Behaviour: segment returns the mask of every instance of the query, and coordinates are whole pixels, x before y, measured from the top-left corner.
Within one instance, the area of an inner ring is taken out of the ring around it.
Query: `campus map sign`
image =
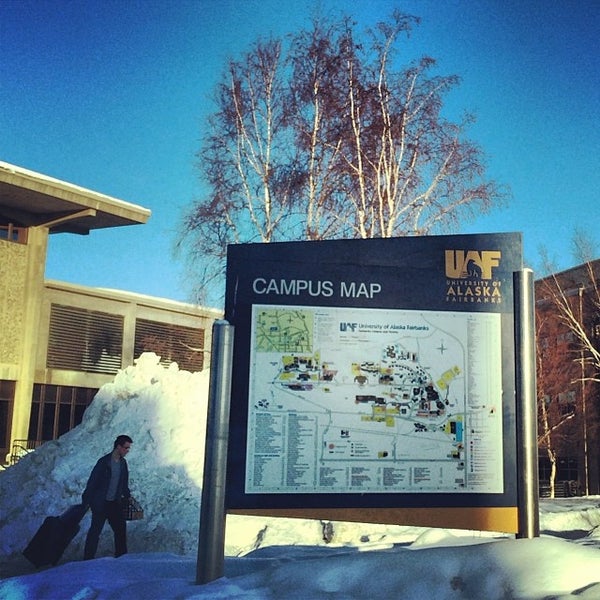
[[[235,326],[227,502],[231,507],[374,506],[459,506],[476,500],[477,506],[514,506],[516,494],[513,310],[513,272],[521,268],[521,242],[519,234],[486,235],[245,245],[229,247],[225,319]]]

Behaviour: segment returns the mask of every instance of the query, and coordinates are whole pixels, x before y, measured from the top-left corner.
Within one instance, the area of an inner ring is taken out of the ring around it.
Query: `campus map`
[[[491,313],[446,312],[299,306],[254,305],[252,314],[247,455],[245,493],[495,493],[503,493],[501,342],[500,314]]]

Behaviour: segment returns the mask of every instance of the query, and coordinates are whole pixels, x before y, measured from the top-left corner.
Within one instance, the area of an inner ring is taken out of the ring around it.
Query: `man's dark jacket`
[[[98,460],[91,473],[84,491],[82,497],[83,504],[89,505],[93,512],[98,512],[103,511],[111,475],[111,467],[112,453],[109,453]],[[128,479],[128,467],[125,459],[121,458],[119,462],[120,466],[120,474],[115,498],[118,502],[123,498],[130,498],[130,493]]]

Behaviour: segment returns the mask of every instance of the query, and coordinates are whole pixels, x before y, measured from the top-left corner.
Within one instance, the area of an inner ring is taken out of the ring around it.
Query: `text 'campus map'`
[[[245,493],[503,493],[502,434],[501,327],[499,314],[291,306],[253,305]]]

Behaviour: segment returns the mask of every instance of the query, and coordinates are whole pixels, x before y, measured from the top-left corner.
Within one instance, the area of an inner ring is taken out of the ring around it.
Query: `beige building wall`
[[[0,379],[16,381],[11,423],[11,439],[27,439],[34,379],[40,312],[44,290],[44,274],[48,236],[48,228],[30,227],[28,231],[26,244],[1,240],[0,251],[0,285],[2,290],[1,311],[0,321],[2,333],[0,345]]]
[[[0,239],[0,330],[2,334],[0,338],[0,378],[5,379],[15,380],[17,376],[17,367],[20,361],[22,331],[24,319],[24,308],[28,249],[26,245]]]
[[[73,307],[115,315],[123,317],[123,336],[121,352],[122,368],[133,364],[135,359],[134,347],[136,324],[137,319],[144,319],[155,322],[204,330],[204,348],[198,350],[206,350],[204,364],[204,368],[209,368],[209,354],[213,321],[222,318],[221,311],[201,307],[175,301],[117,290],[94,288],[58,281],[46,281],[40,311],[40,329],[38,340],[35,375],[35,383],[89,387],[97,388],[114,379],[114,375],[51,368],[47,366],[50,320],[52,306],[57,305]]]

